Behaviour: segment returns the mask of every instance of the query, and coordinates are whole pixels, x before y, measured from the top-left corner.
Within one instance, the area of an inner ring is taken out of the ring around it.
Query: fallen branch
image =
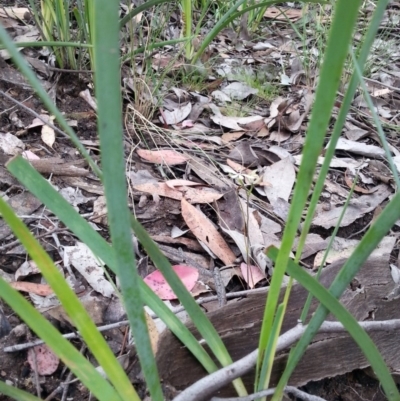
[[[200,401],[204,400],[216,391],[220,389],[234,380],[248,372],[255,366],[258,356],[258,349],[230,365],[219,370],[199,380],[189,387],[182,391],[179,395],[174,398],[174,401]],[[299,340],[307,327],[306,325],[299,324],[279,337],[276,351],[279,352],[287,348]],[[377,321],[359,322],[360,326],[367,331],[386,331],[400,329],[400,318],[386,321]],[[318,333],[337,333],[346,332],[346,330],[340,322],[324,322],[321,327]]]
[[[210,401],[252,401],[262,397],[273,395],[275,391],[275,388],[254,393],[248,396],[240,397],[233,397],[227,398],[213,397]],[[293,394],[295,397],[305,401],[327,401],[319,396],[311,395],[292,386],[286,386],[283,391],[287,394]]]

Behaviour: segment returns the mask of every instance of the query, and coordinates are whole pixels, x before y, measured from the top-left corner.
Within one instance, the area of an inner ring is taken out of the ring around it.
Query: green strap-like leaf
[[[43,400],[27,392],[10,385],[8,385],[2,381],[0,381],[0,395],[2,394],[20,401],[43,401]]]
[[[323,304],[325,308],[335,315],[349,333],[360,348],[369,362],[374,371],[378,377],[389,400],[400,400],[400,396],[395,383],[391,375],[390,371],[373,341],[357,321],[345,307],[327,290],[313,277],[308,274],[302,267],[290,260],[287,267],[287,273],[296,280],[315,297]],[[270,248],[267,255],[276,260],[278,253],[277,248]],[[307,329],[303,336],[305,336],[308,329]]]
[[[131,216],[131,225],[137,237],[146,251],[151,257],[152,261],[161,272],[185,308],[192,321],[216,357],[223,366],[227,366],[233,362],[225,346],[211,322],[184,286],[172,268],[169,262],[139,222]],[[236,379],[233,383],[239,395],[245,395],[247,392],[241,379]]]
[[[327,48],[322,66],[317,90],[309,127],[306,136],[303,152],[302,162],[300,167],[288,217],[285,227],[280,250],[275,266],[264,314],[259,345],[260,355],[264,352],[270,333],[285,270],[306,202],[311,187],[317,161],[322,148],[335,100],[340,81],[342,71],[352,37],[353,29],[355,25],[361,0],[338,0],[335,4],[335,12],[328,40]],[[266,386],[265,379],[260,377],[260,381]],[[259,371],[260,359],[257,365]]]
[[[393,225],[400,217],[400,193],[397,193],[394,197],[381,213],[375,222],[369,229],[338,274],[330,287],[329,291],[335,298],[339,298],[347,286],[370,255]],[[328,314],[329,310],[324,306],[320,305],[314,314],[304,334],[292,352],[291,357],[285,370],[281,377],[277,387],[277,394],[281,391],[288,381],[292,372],[304,353],[308,345],[311,341]],[[399,400],[398,395],[387,393],[389,400]],[[280,257],[278,253],[276,260]]]
[[[25,187],[39,199],[83,242],[115,273],[117,272],[117,263],[114,252],[110,245],[106,242],[70,204],[23,158],[17,157],[7,163],[7,168]],[[199,361],[208,372],[213,372],[218,368],[204,349],[186,327],[145,283],[140,278],[139,283],[143,296],[144,301],[164,322],[176,336],[180,339]]]
[[[70,287],[47,253],[29,231],[22,221],[17,217],[11,208],[4,200],[0,198],[0,211],[4,219],[11,228],[28,252],[39,268],[42,274],[57,296],[65,310],[71,319],[75,326],[97,360],[102,366],[109,379],[119,391],[123,390],[127,397],[131,397],[130,400],[139,400],[136,393],[124,372],[122,367],[117,360],[102,335],[97,329],[94,323],[74,292]],[[0,292],[1,296],[5,295]]]

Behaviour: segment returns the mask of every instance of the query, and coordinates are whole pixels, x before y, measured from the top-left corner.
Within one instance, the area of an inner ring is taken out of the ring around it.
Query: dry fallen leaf
[[[154,321],[151,317],[147,312],[145,312],[145,316],[151,345],[152,350],[154,355],[156,355],[159,336],[160,334]]]
[[[40,376],[47,375],[51,375],[57,370],[59,363],[59,359],[46,344],[42,344],[31,348],[28,351],[28,362],[32,370],[37,372]]]
[[[181,200],[182,215],[186,223],[192,232],[198,239],[206,244],[216,256],[220,259],[227,265],[233,264],[236,258],[235,254],[231,250],[221,235],[207,217],[199,210],[184,199]]]
[[[144,282],[163,300],[168,300],[177,299],[177,297],[168,283],[165,279],[162,273],[158,269],[144,278]],[[193,288],[199,276],[199,273],[197,269],[193,267],[184,265],[176,265],[171,267],[181,280],[185,287],[189,292]]]
[[[265,279],[266,277],[265,275],[258,266],[253,265],[249,265],[245,263],[241,263],[241,265],[240,266],[243,278],[251,289],[253,289],[257,283]]]
[[[186,163],[189,159],[189,158],[173,150],[162,150],[154,151],[141,149],[137,149],[137,154],[142,158],[148,161],[153,163],[169,165],[169,166]]]
[[[41,137],[44,143],[48,146],[52,148],[53,145],[55,141],[55,133],[53,129],[47,125],[43,125],[41,132]]]
[[[204,187],[200,188],[193,188],[182,186],[176,188],[172,188],[166,183],[159,182],[157,183],[147,183],[135,185],[132,187],[135,189],[142,192],[146,192],[155,195],[162,196],[177,200],[186,199],[192,203],[210,203],[221,198],[222,194],[218,192],[211,188]]]
[[[273,206],[275,204],[278,198],[281,198],[288,202],[296,177],[294,167],[289,157],[287,157],[274,164],[265,168],[265,172],[263,178],[264,188],[263,186],[264,191],[270,202]]]
[[[53,291],[49,285],[45,284],[39,284],[30,282],[18,281],[17,282],[13,282],[9,283],[10,286],[16,290],[20,291],[25,292],[33,293],[41,296],[45,296],[53,294]]]

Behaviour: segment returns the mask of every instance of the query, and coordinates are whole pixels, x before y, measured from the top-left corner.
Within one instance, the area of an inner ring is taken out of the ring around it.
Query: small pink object
[[[163,300],[168,300],[177,299],[177,297],[169,285],[160,271],[156,270],[144,278],[145,283]],[[189,266],[183,265],[173,265],[172,268],[181,280],[185,287],[190,291],[192,290],[194,286],[197,281],[199,274],[197,269]]]

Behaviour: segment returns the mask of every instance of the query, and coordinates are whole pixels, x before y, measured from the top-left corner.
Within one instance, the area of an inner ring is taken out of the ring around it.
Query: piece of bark
[[[395,294],[396,286],[391,276],[387,258],[371,258],[363,266],[341,298],[341,301],[357,320],[384,320],[400,318],[400,296]],[[310,381],[333,376],[369,366],[364,356],[352,339],[346,334],[320,334],[315,337],[289,381],[291,385],[300,386]],[[211,312],[208,316],[223,340],[234,361],[248,354],[258,347],[258,339],[265,305],[266,293],[257,293],[242,300],[230,303],[217,311]],[[207,374],[204,370],[180,342],[169,332],[165,332],[160,338],[157,357],[160,374],[164,382],[178,389],[183,389]],[[392,371],[400,371],[400,365],[398,333],[380,332],[370,334]],[[296,325],[307,296],[306,292],[299,284],[295,284],[292,289],[286,314],[283,322],[282,333]],[[320,282],[328,288],[344,262],[337,262],[324,269]],[[287,359],[287,351],[276,357],[271,379],[271,386],[276,385]],[[254,371],[243,377],[247,388],[251,389],[254,382]],[[217,395],[230,396],[235,394],[232,386],[219,391]],[[318,304],[314,298],[309,314],[314,312]],[[189,329],[200,339],[198,332],[189,323]],[[331,314],[327,320],[335,320]],[[282,300],[284,290],[280,293]]]
[[[47,159],[35,160],[30,160],[31,165],[35,168],[38,172],[46,174],[51,174],[63,176],[73,176],[71,177],[85,176],[89,175],[89,171],[77,166],[83,165],[84,160],[73,162],[69,162],[65,163],[62,159],[54,158]]]

